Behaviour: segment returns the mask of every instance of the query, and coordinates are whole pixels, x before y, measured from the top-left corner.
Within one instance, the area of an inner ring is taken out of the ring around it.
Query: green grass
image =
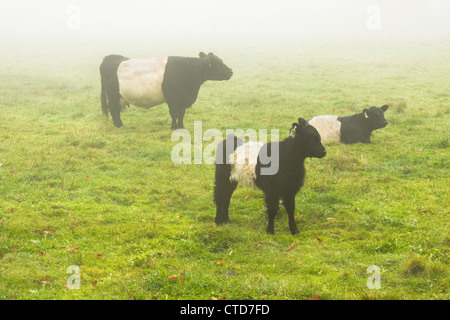
[[[229,82],[205,82],[194,106],[186,113],[185,126],[192,134],[194,121],[203,121],[203,129],[280,129],[280,139],[287,137],[290,124],[300,117],[308,118],[322,114],[349,115],[369,106],[388,104],[388,127],[374,132],[371,145],[327,145],[328,156],[322,159],[308,159],[306,183],[296,199],[296,220],[301,234],[294,236],[289,233],[286,212],[281,208],[275,223],[275,235],[265,235],[266,219],[262,192],[239,186],[232,199],[230,213],[231,224],[219,227],[214,226],[215,207],[212,196],[214,165],[174,165],[171,160],[171,150],[178,142],[171,142],[170,117],[166,104],[148,110],[132,107],[121,114],[126,129],[114,129],[111,119],[105,120],[100,111],[98,66],[103,56],[109,53],[142,56],[165,54],[195,55],[205,47],[200,40],[174,45],[148,45],[136,42],[110,44],[78,40],[71,44],[14,44],[1,54],[0,75],[0,299],[229,299],[307,299],[314,296],[328,299],[449,299],[449,143],[450,41],[372,41],[360,39],[356,41],[292,42],[278,40],[252,46],[239,42],[221,43],[210,40],[209,45],[236,73]],[[70,290],[64,286],[69,275],[66,271],[72,264],[81,268],[81,290]],[[367,289],[367,267],[377,265],[381,270],[381,290]],[[168,278],[177,274],[178,280]]]

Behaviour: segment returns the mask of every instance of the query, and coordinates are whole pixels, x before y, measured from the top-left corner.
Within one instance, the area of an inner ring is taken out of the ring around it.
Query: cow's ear
[[[364,116],[366,119],[369,118],[368,111],[368,109],[364,109],[363,112]]]
[[[388,107],[388,105],[384,105],[380,108],[384,111],[383,112],[387,111]]]
[[[206,57],[206,54],[204,52],[200,52],[199,55],[200,58],[202,58]]]
[[[307,123],[307,121],[306,120],[302,118],[298,118],[298,121],[299,127],[304,127]]]

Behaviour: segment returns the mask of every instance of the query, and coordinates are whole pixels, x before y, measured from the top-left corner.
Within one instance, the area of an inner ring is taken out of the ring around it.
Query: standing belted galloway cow
[[[218,225],[229,222],[229,208],[231,196],[239,183],[260,190],[264,191],[268,217],[267,233],[274,234],[274,220],[279,208],[279,203],[281,199],[288,214],[289,228],[292,234],[299,233],[295,220],[295,196],[303,186],[306,173],[305,166],[305,159],[309,157],[314,158],[322,158],[326,156],[326,150],[321,142],[321,138],[317,130],[308,124],[303,118],[299,118],[297,123],[293,123],[290,132],[290,136],[282,141],[276,142],[271,142],[264,144],[260,142],[246,142],[233,135],[229,135],[226,140],[222,141],[217,147],[214,192],[214,200],[216,204],[216,214],[215,223]],[[266,162],[268,153],[274,156],[273,152],[279,154],[275,157],[277,172],[262,171],[274,165],[273,161]]]
[[[218,57],[212,53],[207,54],[200,52],[198,58],[173,56],[142,59],[132,59],[119,55],[107,55],[100,66],[101,84],[101,104],[103,113],[107,116],[110,111],[115,127],[123,127],[120,115],[121,109],[127,105],[132,104],[139,107],[150,108],[167,102],[172,120],[172,129],[184,128],[183,121],[185,110],[193,105],[197,98],[200,87],[205,81],[211,80],[216,81],[229,80],[233,74],[232,70]]]

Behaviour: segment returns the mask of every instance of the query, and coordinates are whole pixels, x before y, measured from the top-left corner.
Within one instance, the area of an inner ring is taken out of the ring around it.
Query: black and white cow
[[[279,207],[279,201],[282,200],[289,217],[289,229],[293,235],[299,232],[294,218],[295,206],[295,197],[303,185],[306,173],[305,166],[305,159],[309,157],[322,158],[326,156],[326,151],[321,142],[321,137],[315,128],[307,124],[306,120],[299,118],[297,123],[293,123],[289,137],[282,141],[265,143],[259,142],[245,142],[233,135],[230,135],[218,145],[216,155],[216,165],[214,191],[214,200],[216,204],[216,216],[215,221],[217,225],[229,222],[229,208],[231,196],[239,183],[249,187],[262,190],[265,195],[265,200],[269,219],[266,231],[270,234],[274,234],[274,219]],[[273,161],[278,163],[276,172],[264,175],[263,170],[274,165]],[[264,160],[268,154],[272,154],[278,151],[278,156],[269,164]]]
[[[381,107],[376,107],[374,106],[359,113],[349,116],[341,117],[330,115],[317,116],[309,120],[308,123],[316,128],[320,134],[323,142],[340,142],[348,144],[360,142],[365,143],[370,143],[370,138],[372,131],[387,126],[388,123],[384,116],[384,112],[388,109],[388,105],[384,105]]]
[[[130,103],[140,107],[150,108],[167,102],[172,120],[172,129],[183,128],[183,120],[185,109],[191,107],[196,100],[201,85],[208,80],[229,80],[233,74],[232,70],[218,57],[212,53],[207,54],[200,52],[198,58],[172,56],[166,57],[157,57],[145,59],[131,59],[118,55],[110,55],[105,57],[100,67],[101,81],[101,102],[103,113],[107,116],[109,111],[116,127],[123,127],[120,115],[121,109]]]

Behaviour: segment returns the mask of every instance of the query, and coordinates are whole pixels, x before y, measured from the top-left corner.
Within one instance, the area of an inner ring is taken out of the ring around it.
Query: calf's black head
[[[294,142],[295,148],[299,155],[305,157],[309,157],[322,158],[326,156],[326,150],[321,142],[321,137],[317,129],[307,123],[307,121],[302,118],[298,118],[298,123],[293,123],[290,131],[290,135],[294,138]]]
[[[208,69],[207,74],[208,80],[214,80],[218,81],[223,80],[229,80],[233,74],[232,69],[225,65],[222,60],[211,52],[206,55],[204,52],[200,52],[199,55],[200,58],[205,60],[208,64]]]
[[[388,109],[388,105],[384,105],[381,107],[376,107],[374,106],[368,109],[364,109],[363,112],[363,116],[364,114],[365,121],[370,129],[374,130],[382,128],[384,128],[388,123],[384,116],[384,112]]]

